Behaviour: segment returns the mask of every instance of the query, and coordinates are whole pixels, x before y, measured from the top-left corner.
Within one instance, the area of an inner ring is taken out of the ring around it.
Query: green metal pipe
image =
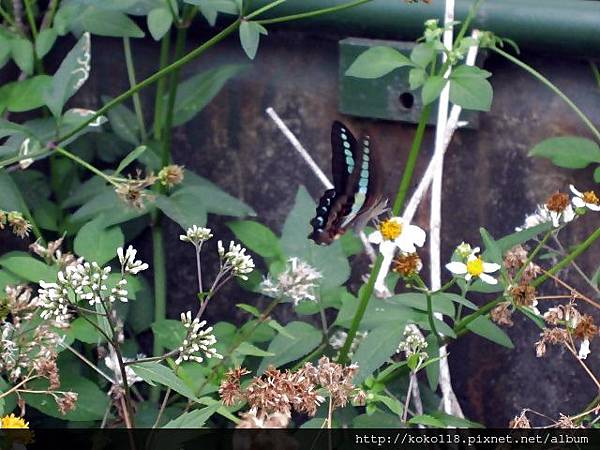
[[[473,26],[480,29],[492,31],[502,37],[513,39],[520,47],[541,50],[567,52],[573,55],[594,57],[600,55],[600,1],[578,0],[486,0],[482,5]],[[438,18],[443,22],[444,0],[433,0],[429,3],[408,4],[401,0],[375,0],[357,7],[330,14],[268,27],[298,27],[320,31],[341,33],[345,36],[360,36],[401,40],[414,40],[422,34],[424,20]],[[290,0],[263,14],[260,19],[296,14],[316,9],[343,4],[349,0]],[[456,0],[455,17],[459,21],[465,18],[474,0]],[[263,6],[270,0],[253,0],[253,10]]]

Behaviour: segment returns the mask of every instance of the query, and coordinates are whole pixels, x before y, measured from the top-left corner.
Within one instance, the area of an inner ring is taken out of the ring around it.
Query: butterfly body
[[[331,135],[332,149],[332,168],[334,183],[334,189],[327,190],[322,196],[316,209],[316,215],[310,222],[314,229],[308,237],[321,245],[328,245],[345,233],[350,227],[363,228],[369,220],[380,213],[385,205],[381,193],[380,170],[377,157],[372,150],[370,140],[368,136],[363,137],[359,143],[345,125],[337,121],[333,123]]]

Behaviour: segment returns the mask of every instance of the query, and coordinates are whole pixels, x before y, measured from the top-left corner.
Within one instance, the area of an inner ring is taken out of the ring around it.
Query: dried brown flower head
[[[120,198],[131,207],[141,210],[144,209],[146,200],[151,200],[155,197],[146,192],[146,188],[152,186],[157,181],[157,177],[151,174],[144,177],[142,177],[140,172],[138,172],[135,178],[131,178],[118,184],[115,191]]]
[[[546,344],[557,345],[561,345],[565,344],[569,342],[569,335],[567,330],[560,328],[557,327],[553,328],[544,328],[540,335],[541,339],[535,343],[536,353],[536,357],[541,357],[545,355],[546,351]]]
[[[568,194],[559,192],[557,192],[550,196],[546,203],[547,210],[559,213],[563,212],[566,209],[570,202]]]
[[[515,305],[523,307],[528,307],[533,306],[536,296],[536,289],[532,286],[528,284],[521,284],[510,289],[509,293],[512,298]]]
[[[418,274],[422,268],[422,262],[420,258],[417,253],[403,253],[394,260],[392,266],[392,270],[397,273],[398,273],[404,277],[409,277]]]
[[[555,424],[557,428],[564,429],[583,428],[583,426],[577,425],[575,424],[571,418],[561,413],[559,417],[559,420]]]
[[[237,402],[243,400],[243,396],[240,383],[241,377],[251,372],[244,368],[236,368],[228,371],[220,386],[219,391],[224,405],[231,406]]]
[[[7,222],[11,227],[13,234],[21,238],[27,237],[32,227],[30,223],[25,219],[21,213],[14,211],[8,213],[6,218]]]
[[[509,428],[514,428],[512,429],[521,428],[531,428],[530,422],[526,416],[526,410],[523,410],[520,415],[515,417],[514,419],[509,422]]]
[[[55,399],[59,412],[64,415],[71,411],[76,407],[76,403],[78,398],[78,394],[74,392],[65,392],[60,395],[55,397]]]
[[[181,183],[184,178],[184,167],[179,165],[169,165],[164,167],[160,170],[158,174],[158,178],[161,184],[170,188]]]
[[[528,256],[527,250],[521,245],[517,245],[509,250],[505,255],[504,260],[504,265],[506,269],[514,273],[518,270],[524,265],[527,260]]]
[[[503,302],[499,304],[490,312],[490,316],[493,321],[500,325],[509,327],[513,326],[511,306],[511,302]]]
[[[595,324],[592,316],[588,314],[583,314],[577,324],[574,330],[575,336],[581,339],[587,339],[591,341],[598,333],[598,328]]]

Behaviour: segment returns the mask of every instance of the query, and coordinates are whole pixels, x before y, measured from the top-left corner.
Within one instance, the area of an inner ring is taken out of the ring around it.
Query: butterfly
[[[326,190],[322,196],[316,209],[316,216],[309,222],[314,229],[308,237],[320,245],[328,245],[345,233],[351,227],[361,230],[373,218],[385,211],[386,201],[382,195],[382,185],[380,164],[376,153],[372,147],[369,136],[364,136],[359,143],[344,123],[334,121],[331,132],[333,189]]]

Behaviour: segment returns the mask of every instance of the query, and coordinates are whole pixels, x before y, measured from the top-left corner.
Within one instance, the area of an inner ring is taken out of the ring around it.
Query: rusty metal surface
[[[268,39],[263,39],[256,60],[241,77],[228,84],[222,93],[193,121],[174,132],[174,159],[249,203],[258,212],[258,219],[279,232],[299,186],[304,184],[316,200],[323,187],[263,112],[271,105],[310,151],[319,165],[328,173],[330,154],[329,136],[332,119],[342,118],[355,130],[365,129],[374,139],[385,160],[387,192],[392,195],[398,183],[414,131],[413,125],[342,117],[338,112],[338,66],[337,39],[291,33],[271,33]],[[495,237],[511,232],[548,194],[573,182],[582,187],[591,187],[592,170],[569,171],[556,168],[546,161],[527,158],[527,149],[547,136],[566,134],[586,134],[578,120],[558,98],[524,72],[509,63],[490,57],[485,67],[494,74],[491,80],[495,95],[492,112],[481,115],[479,131],[461,130],[453,141],[446,160],[443,219],[443,259],[449,257],[453,247],[464,239],[479,245],[479,227],[484,225]],[[466,415],[489,426],[504,426],[524,406],[552,416],[578,412],[595,394],[594,386],[570,356],[552,347],[547,358],[536,359],[533,346],[538,330],[529,322],[518,320],[509,332],[516,346],[512,352],[475,336],[467,336],[450,347],[450,363],[456,389]],[[600,116],[600,95],[585,61],[527,55],[525,59],[562,87],[598,123]],[[166,226],[169,286],[169,313],[173,318],[184,308],[196,307],[194,254],[178,237],[180,228],[172,223]],[[114,95],[127,87],[125,70],[114,71],[114,41],[95,40],[93,69],[86,99],[99,98],[100,94]],[[233,37],[184,69],[184,76],[224,62],[245,62],[237,40]],[[249,298],[245,292],[232,286],[218,296],[208,310],[209,320],[243,320],[234,305]],[[158,57],[156,46],[147,41],[133,42],[141,74],[148,74],[155,68]],[[567,243],[578,242],[598,225],[590,215],[568,229],[564,236]],[[433,136],[429,129],[418,165],[416,184],[432,152]],[[211,216],[208,223],[223,240],[231,236],[225,225],[228,219]],[[598,245],[579,261],[588,271],[597,261]],[[416,217],[417,225],[428,228],[427,208],[422,206]],[[150,232],[142,237],[143,257],[150,258]],[[592,368],[600,369],[595,343],[590,361]],[[353,264],[365,270],[366,259],[359,256]],[[215,266],[217,262],[208,250],[205,263]],[[283,314],[291,319],[291,310]],[[359,286],[357,276],[352,286]]]

